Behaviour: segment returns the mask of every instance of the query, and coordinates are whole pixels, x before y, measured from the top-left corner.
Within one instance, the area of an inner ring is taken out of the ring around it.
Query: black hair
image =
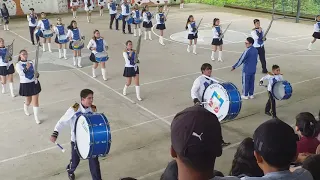
[[[251,177],[261,177],[265,174],[263,172],[258,165],[256,161],[256,159],[254,155],[254,143],[252,138],[248,137],[243,140],[237,149],[236,153],[235,153],[230,172],[231,177],[232,176],[236,176],[245,175]]]
[[[255,43],[254,42],[254,39],[252,37],[248,37],[246,40],[251,44]]]
[[[273,70],[280,68],[278,65],[273,65],[272,67],[272,71]]]
[[[318,123],[315,119],[315,117],[309,112],[300,112],[296,117],[296,125],[303,136],[308,137],[314,137],[318,134],[316,134],[317,128],[316,128]]]
[[[130,177],[127,177],[123,178],[118,179],[120,180],[137,180],[137,179]]]
[[[201,67],[201,72],[202,72],[207,69],[212,69],[212,68],[211,64],[207,63],[204,63]]]
[[[217,176],[220,177],[224,177],[224,174],[222,172],[215,170],[213,170],[213,174],[215,178]]]
[[[125,45],[126,43],[126,47],[129,43],[133,43],[131,42],[133,41],[130,40],[126,41]]]
[[[303,163],[302,168],[303,168],[309,171],[312,175],[314,180],[320,180],[320,173],[319,168],[320,170],[320,156],[319,154],[317,155],[312,155],[307,158]]]
[[[148,10],[146,10],[148,6],[149,5],[145,5],[142,9],[141,13],[143,16],[143,12],[144,13]]]
[[[93,95],[94,93],[92,90],[88,89],[83,89],[80,93],[80,97],[83,98],[89,97],[87,96],[91,94]]]
[[[258,19],[254,19],[253,22],[255,25],[258,21],[259,22],[261,21]]]
[[[73,30],[74,29],[73,25],[74,21],[76,24],[76,21],[74,20],[73,19],[68,27],[67,25],[67,29]]]
[[[1,4],[3,5],[5,10],[8,12],[8,11],[7,7],[5,3]]]
[[[188,29],[188,25],[191,21],[190,20],[191,17],[193,17],[193,15],[189,15],[189,16],[186,23],[185,29],[187,30]]]
[[[98,39],[95,37],[95,33],[100,31],[96,29],[93,31],[93,35],[92,39],[95,41]]]
[[[216,26],[216,22],[221,19],[218,18],[214,18],[213,21],[213,27]]]

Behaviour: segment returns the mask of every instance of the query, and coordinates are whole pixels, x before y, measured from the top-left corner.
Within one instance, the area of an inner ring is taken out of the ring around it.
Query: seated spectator
[[[312,155],[308,157],[303,163],[302,167],[307,170],[312,174],[314,180],[320,180],[320,155]]]
[[[318,145],[316,152],[316,154],[320,154],[320,145]]]
[[[317,127],[318,122],[317,122],[312,114],[308,112],[302,112],[296,116],[296,130],[301,138],[297,143],[297,149],[298,153],[310,153],[315,154],[317,148],[320,143],[316,137],[318,135],[317,132]]]
[[[252,177],[261,177],[264,175],[263,172],[258,165],[254,155],[254,143],[252,138],[245,138],[241,143],[237,149],[237,150],[234,156],[234,159],[232,163],[232,167],[230,173],[231,176],[236,176],[240,178],[243,177],[247,176]]]
[[[176,159],[178,170],[178,180],[207,180],[214,177],[213,171],[216,158],[221,156],[222,152],[222,146],[221,144],[222,140],[221,127],[220,123],[215,115],[202,107],[198,106],[193,106],[184,110],[176,115],[173,120],[171,126],[171,156]]]

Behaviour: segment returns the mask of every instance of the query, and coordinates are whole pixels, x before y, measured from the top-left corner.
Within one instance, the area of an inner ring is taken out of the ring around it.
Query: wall
[[[29,11],[30,8],[34,8],[37,13],[43,12],[52,13],[64,13],[68,12],[69,1],[70,0],[0,0],[1,4],[4,3],[6,4],[9,12],[10,16],[21,15],[27,14],[31,11]],[[154,5],[158,4],[156,0],[131,0],[132,3],[140,1],[142,2],[141,5],[145,5],[146,4],[150,5]],[[81,0],[82,2],[79,11],[83,11],[84,9],[83,0]],[[168,0],[169,4],[172,1],[173,3],[177,3],[180,1],[178,0],[174,1],[174,0]],[[160,4],[164,4],[164,0],[159,0]],[[97,0],[93,0],[96,2],[97,4]]]

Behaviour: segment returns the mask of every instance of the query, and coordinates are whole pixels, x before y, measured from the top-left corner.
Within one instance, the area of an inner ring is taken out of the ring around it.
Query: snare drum
[[[217,116],[219,121],[226,120],[231,120],[237,117],[240,112],[242,105],[242,103],[241,96],[237,88],[233,83],[227,82],[225,83],[218,83],[212,84],[206,88],[206,89],[203,96],[202,102],[206,102],[204,104],[204,108],[205,108]]]
[[[274,98],[278,100],[285,100],[290,98],[292,94],[292,88],[291,84],[287,81],[279,81],[275,83],[272,86],[271,92]]]
[[[43,38],[51,38],[53,36],[53,32],[50,30],[44,30],[43,33]]]
[[[142,20],[140,19],[134,19],[134,23],[137,24],[143,23],[142,22]]]
[[[58,38],[58,40],[60,44],[64,44],[68,42],[69,42],[69,40],[67,36],[65,35],[59,35]]]
[[[73,49],[76,50],[82,50],[80,49],[84,48],[84,45],[83,41],[77,40],[78,41],[74,41],[72,44]]]
[[[129,24],[132,24],[134,20],[135,19],[129,16],[124,20]]]
[[[123,15],[121,14],[117,14],[116,16],[116,20],[122,20]]]
[[[83,114],[77,118],[75,125],[75,131],[77,152],[82,159],[86,159],[98,157],[104,157],[109,153],[111,145],[111,133],[109,124],[107,119],[104,114],[96,113],[92,114]]]
[[[105,62],[109,59],[108,55],[104,52],[99,52],[95,54],[95,60],[98,62]]]
[[[34,32],[35,35],[39,37],[41,36],[41,30],[40,29],[36,29]]]

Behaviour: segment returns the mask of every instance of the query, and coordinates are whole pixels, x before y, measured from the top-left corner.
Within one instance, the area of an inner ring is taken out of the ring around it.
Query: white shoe
[[[254,96],[252,95],[248,97],[251,99],[254,99]]]
[[[307,50],[311,51],[312,50],[311,46],[312,48],[312,43],[309,43]]]
[[[248,96],[241,95],[241,98],[247,100],[249,99]]]
[[[211,60],[214,61],[215,61],[215,59],[212,55],[211,57]]]
[[[127,90],[128,86],[126,85],[125,84],[123,91],[123,95],[126,96],[127,92]]]
[[[223,60],[222,59],[218,59],[219,62],[223,62]]]

